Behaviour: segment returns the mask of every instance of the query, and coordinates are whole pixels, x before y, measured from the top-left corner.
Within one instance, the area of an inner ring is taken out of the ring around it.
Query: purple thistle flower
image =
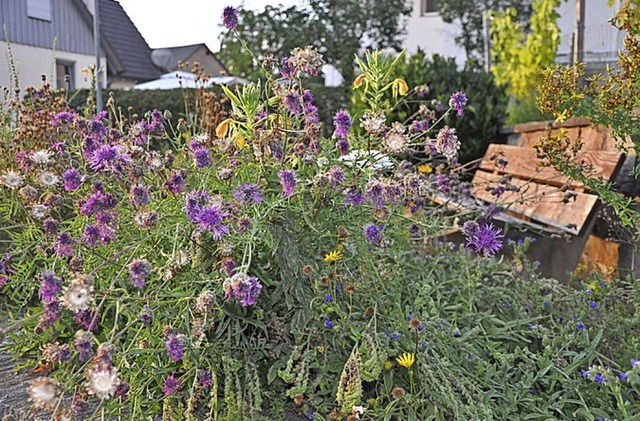
[[[260,204],[262,201],[262,193],[259,186],[257,184],[245,183],[240,186],[240,188],[235,190],[233,194],[235,200],[249,204],[253,203],[256,204]]]
[[[232,299],[236,301],[240,301],[242,306],[249,306],[254,305],[261,291],[262,286],[256,277],[250,277],[244,274],[238,273],[224,281],[223,286],[225,293],[225,298],[228,302]]]
[[[212,375],[211,370],[207,369],[205,369],[201,371],[200,378],[200,383],[202,387],[211,387],[213,383],[212,380]]]
[[[364,231],[366,239],[370,242],[376,244],[381,241],[381,234],[385,227],[381,225],[377,225],[373,223],[367,223],[364,227]]]
[[[48,328],[52,326],[61,316],[61,307],[59,301],[55,299],[50,300],[52,301],[46,302],[45,300],[44,308],[44,312],[39,319],[37,327],[37,330],[43,330]]]
[[[280,63],[279,71],[283,78],[287,79],[291,79],[295,76],[296,70],[295,66],[293,66],[290,62],[288,57],[282,57]]]
[[[334,121],[335,130],[334,135],[339,139],[344,139],[348,136],[350,129],[352,125],[352,120],[349,114],[344,110],[338,110],[334,116],[333,123]]]
[[[186,170],[181,170],[176,172],[172,172],[166,184],[167,189],[173,193],[178,194],[184,191],[186,183]]]
[[[88,308],[88,309],[80,311],[74,314],[73,320],[79,325],[83,327],[88,330],[93,331],[98,328],[98,313],[96,309]]]
[[[95,247],[100,238],[100,227],[93,224],[85,225],[85,228],[80,240],[88,247],[91,248]]]
[[[358,192],[356,188],[349,188],[344,192],[345,196],[344,203],[346,205],[354,206],[358,206],[364,202],[365,197],[362,193]]]
[[[129,193],[129,199],[131,203],[135,206],[143,206],[149,204],[150,201],[148,189],[142,185],[137,184],[131,186]]]
[[[77,117],[77,113],[73,111],[63,111],[65,112],[60,112],[56,114],[52,120],[51,119],[50,124],[53,126],[57,126],[63,124],[68,124],[72,122]]]
[[[349,144],[346,138],[342,138],[338,140],[337,145],[339,151],[341,156],[343,156],[347,154],[349,149]]]
[[[66,170],[63,174],[63,179],[64,189],[68,192],[73,191],[79,188],[83,181],[83,176],[76,168],[71,168]]]
[[[204,147],[200,147],[195,149],[193,153],[193,157],[196,167],[201,168],[205,168],[210,166],[212,162],[209,153],[208,149]]]
[[[450,107],[456,110],[458,116],[462,116],[464,113],[464,107],[467,105],[468,101],[466,94],[463,92],[456,92],[451,95],[449,102],[449,107]]]
[[[90,216],[97,212],[111,209],[117,207],[117,200],[112,196],[103,192],[101,186],[94,186],[94,193],[85,200],[79,203],[79,212],[83,215]]]
[[[180,390],[182,386],[181,382],[177,379],[175,378],[173,374],[172,374],[166,378],[162,389],[165,397],[173,394]]]
[[[129,161],[129,155],[120,152],[118,146],[114,146],[106,144],[102,144],[91,155],[88,160],[89,166],[95,171],[105,171],[114,172],[120,170],[123,163]]]
[[[78,357],[80,362],[84,362],[88,360],[93,354],[93,347],[94,335],[89,331],[78,330],[74,337],[74,345],[78,353]]]
[[[284,196],[287,197],[291,196],[294,192],[296,184],[296,179],[294,171],[285,169],[284,169],[279,172],[280,183],[283,189]]]
[[[58,276],[52,271],[44,271],[40,277],[41,281],[39,293],[41,300],[45,303],[49,303],[53,302],[57,295],[61,290],[61,286],[62,278]]]
[[[467,246],[473,248],[478,253],[482,252],[485,257],[489,257],[497,253],[502,247],[502,242],[501,240],[504,236],[501,229],[496,227],[492,224],[483,223],[475,229],[475,233],[470,231],[471,235],[466,235]]]
[[[292,91],[288,91],[285,95],[283,99],[283,105],[291,114],[296,115],[300,114],[302,111],[301,98],[296,92]]]
[[[342,184],[345,181],[346,177],[344,171],[341,167],[335,166],[328,171],[328,176],[331,181],[331,183],[335,186]]]
[[[210,200],[210,196],[204,191],[194,191],[196,190],[190,192],[186,195],[185,202],[186,203],[185,210],[188,218],[193,222],[197,222],[196,218],[198,214],[204,205]]]
[[[178,336],[174,334],[169,334],[166,338],[165,344],[167,349],[167,355],[171,358],[173,363],[180,361],[184,354],[183,346]]]
[[[229,215],[229,213],[222,211],[221,207],[216,205],[208,205],[198,210],[193,219],[198,228],[198,232],[211,231],[213,234],[214,239],[219,240],[224,235],[229,234],[229,227],[223,224],[223,218]]]
[[[232,29],[236,28],[238,22],[238,18],[237,11],[234,7],[230,6],[226,6],[223,11],[223,24],[226,29]]]
[[[152,322],[153,318],[153,314],[151,310],[148,306],[145,306],[139,316],[140,320],[147,326],[150,326]]]
[[[53,246],[56,254],[60,257],[69,256],[74,253],[72,246],[76,243],[68,232],[64,231],[59,234]]]
[[[244,217],[240,217],[237,224],[237,228],[239,233],[243,234],[247,233],[250,230],[251,226],[251,219],[246,216],[242,216]]]
[[[128,271],[130,276],[130,283],[134,286],[138,288],[143,288],[145,284],[146,279],[151,272],[151,266],[149,262],[145,259],[137,259],[132,261],[128,267]]]

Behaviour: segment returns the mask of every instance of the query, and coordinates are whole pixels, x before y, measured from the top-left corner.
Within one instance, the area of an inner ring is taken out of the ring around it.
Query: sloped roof
[[[199,44],[195,44],[183,46],[174,47],[166,48],[165,49],[171,52],[176,62],[181,61],[186,61],[192,55],[198,51],[201,47],[207,48],[205,44],[201,43]]]
[[[122,65],[122,69],[117,69],[117,76],[135,79],[142,81],[155,80],[164,72],[153,64],[151,57],[151,49],[119,3],[113,0],[99,0],[100,14],[100,27],[102,36],[110,46]],[[109,72],[114,70],[108,67]]]

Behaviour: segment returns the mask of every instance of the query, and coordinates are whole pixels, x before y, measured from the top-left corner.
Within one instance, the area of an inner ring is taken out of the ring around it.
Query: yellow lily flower
[[[358,75],[354,81],[353,84],[353,89],[358,89],[367,78],[367,76],[365,73],[361,73],[363,74]]]
[[[230,118],[223,120],[216,128],[215,132],[217,137],[221,138],[225,137],[229,131],[229,130],[231,126],[234,122],[234,120]]]

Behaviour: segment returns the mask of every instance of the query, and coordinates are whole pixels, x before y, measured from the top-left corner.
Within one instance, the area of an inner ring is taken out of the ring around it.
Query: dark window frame
[[[434,14],[438,13],[437,7],[436,4],[436,0],[421,0],[421,15]]]

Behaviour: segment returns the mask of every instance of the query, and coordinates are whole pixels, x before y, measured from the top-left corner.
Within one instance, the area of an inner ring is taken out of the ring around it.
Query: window
[[[72,62],[56,60],[56,88],[59,89],[63,88],[70,91],[75,89],[73,73],[74,67],[74,63]]]
[[[27,13],[30,18],[38,19],[47,21],[51,21],[51,0],[27,0]]]
[[[423,15],[429,13],[437,13],[436,0],[421,0],[421,15]]]

